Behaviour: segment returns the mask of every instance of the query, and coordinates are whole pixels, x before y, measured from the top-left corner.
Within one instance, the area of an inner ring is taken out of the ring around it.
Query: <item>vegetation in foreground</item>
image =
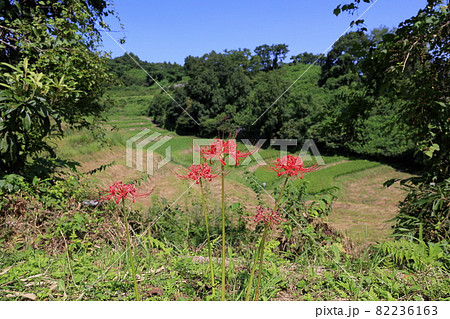
[[[2,300],[134,300],[133,282],[128,261],[125,227],[122,210],[112,203],[92,207],[84,201],[97,192],[75,176],[54,185],[39,181],[40,192],[37,196],[23,188],[19,196],[6,197],[2,201],[2,215],[5,221],[2,230],[0,292]],[[317,201],[313,206],[308,200],[303,188],[292,187],[286,191],[290,194],[283,206],[292,217],[268,237],[264,250],[264,265],[260,293],[260,300],[448,300],[449,293],[448,260],[448,246],[446,242],[436,243],[427,242],[422,238],[404,238],[399,241],[387,241],[364,249],[332,230],[323,220],[331,208],[325,201]],[[143,300],[212,300],[212,292],[204,219],[200,199],[194,199],[189,209],[158,199],[146,210],[130,210],[128,219],[135,248],[137,282]],[[263,227],[257,227],[240,217],[249,214],[242,203],[232,203],[227,209],[231,220],[227,220],[226,283],[226,300],[244,300],[254,248],[262,234]],[[220,207],[215,207],[210,213],[210,229],[216,282],[220,282],[220,266],[221,236]]]

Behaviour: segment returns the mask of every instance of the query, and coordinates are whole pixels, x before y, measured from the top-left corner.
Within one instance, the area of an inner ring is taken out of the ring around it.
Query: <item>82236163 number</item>
[[[413,316],[413,315],[420,316],[424,315],[427,316],[436,316],[438,313],[437,306],[376,306],[376,315],[391,316],[402,316],[406,315]]]

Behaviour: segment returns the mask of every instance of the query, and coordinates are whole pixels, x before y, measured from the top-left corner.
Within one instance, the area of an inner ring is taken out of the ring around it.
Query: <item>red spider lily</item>
[[[208,164],[204,163],[203,164],[197,165],[192,165],[189,169],[189,173],[186,175],[181,175],[177,174],[178,177],[182,179],[190,179],[194,180],[198,185],[201,177],[202,178],[206,180],[209,181],[218,176],[218,174],[215,174],[211,173],[211,168]]]
[[[243,159],[251,155],[254,152],[242,152],[237,150],[237,146],[235,141],[231,140],[226,140],[226,141],[219,139],[215,139],[211,145],[203,147],[200,150],[203,158],[210,161],[215,158],[219,160],[222,165],[226,165],[225,159],[228,154],[231,157],[235,160],[235,165],[238,166],[241,159]]]
[[[274,210],[270,208],[264,207],[261,205],[256,208],[256,213],[254,216],[248,217],[244,217],[244,218],[252,220],[256,223],[260,223],[261,221],[264,225],[268,225],[267,224],[272,228],[274,227],[273,226],[285,221],[287,221],[279,215],[279,210],[274,211]]]
[[[148,193],[142,194],[137,194],[137,192],[134,184],[124,184],[120,181],[113,184],[113,185],[109,187],[109,190],[103,190],[107,195],[104,197],[100,199],[105,200],[110,200],[111,198],[115,198],[116,205],[117,203],[118,205],[121,199],[123,200],[129,197],[131,197],[134,203],[137,197],[141,197],[149,195],[153,190]]]
[[[310,172],[317,170],[317,164],[313,166],[309,167],[303,167],[304,163],[300,156],[288,155],[277,159],[273,166],[268,169],[275,171],[279,177],[283,175],[287,175],[291,177],[296,176],[300,173],[300,179],[304,178],[303,177],[303,173]]]
[[[217,158],[222,164],[222,165],[226,165],[224,159],[226,147],[225,141],[219,139],[215,139],[213,143],[210,144],[212,145],[202,147],[200,150],[201,153],[203,158],[210,161],[210,163],[213,158]]]

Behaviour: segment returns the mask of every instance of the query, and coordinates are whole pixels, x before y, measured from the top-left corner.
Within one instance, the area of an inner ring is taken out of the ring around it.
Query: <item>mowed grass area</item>
[[[399,201],[405,197],[406,193],[397,183],[387,188],[383,187],[383,183],[390,178],[409,178],[411,174],[399,171],[387,165],[379,165],[372,168],[350,174],[342,175],[336,178],[335,181],[340,190],[338,199],[333,206],[333,211],[329,218],[330,224],[354,240],[363,244],[374,243],[382,240],[390,235],[392,222],[391,219],[395,217],[398,212],[397,206]]]
[[[93,181],[100,187],[105,187],[119,180],[126,182],[136,180],[146,175],[135,169],[136,151],[133,152],[133,167],[126,167],[126,141],[145,129],[151,130],[140,140],[154,133],[161,134],[144,148],[144,170],[146,166],[145,149],[157,143],[160,138],[167,136],[171,139],[155,150],[157,159],[154,163],[155,171],[141,187],[142,191],[149,191],[153,189],[153,197],[163,197],[170,201],[174,201],[189,187],[189,183],[178,179],[176,174],[182,174],[193,163],[194,153],[199,151],[194,147],[196,137],[177,135],[154,125],[149,117],[141,115],[145,110],[141,101],[135,102],[133,92],[125,90],[130,96],[122,111],[112,108],[106,122],[101,123],[102,129],[94,130],[69,131],[66,137],[58,142],[57,154],[63,158],[78,161],[82,166],[80,171],[86,172],[107,164],[115,163],[103,171],[93,176]],[[342,156],[322,156],[325,166],[319,166],[317,171],[305,174],[303,179],[296,179],[293,183],[307,183],[309,193],[319,194],[333,187],[339,187],[339,197],[329,218],[331,224],[354,239],[365,242],[372,242],[386,238],[390,231],[388,220],[394,217],[397,210],[397,202],[403,199],[404,193],[396,186],[387,190],[383,189],[382,185],[385,180],[404,177],[409,175],[377,162],[359,159],[352,159]],[[250,208],[256,204],[255,195],[250,187],[250,181],[246,180],[246,171],[252,172],[255,180],[261,184],[265,182],[265,189],[270,193],[281,184],[282,180],[266,165],[260,165],[253,156],[250,161],[246,161],[240,167],[227,166],[228,195],[232,201],[246,203]],[[281,155],[277,148],[259,149],[258,154],[268,165]],[[160,169],[156,169],[157,164],[166,154],[166,150],[170,147],[171,156],[170,163]],[[192,187],[184,196],[188,197],[190,202],[199,200],[199,193],[196,187]],[[214,194],[220,192],[220,183],[213,181],[209,191]],[[305,160],[306,167],[316,164],[316,157]],[[142,205],[151,205],[151,200],[142,201]],[[239,143],[238,149],[245,151],[246,147]],[[144,94],[146,90],[142,89],[134,94]]]

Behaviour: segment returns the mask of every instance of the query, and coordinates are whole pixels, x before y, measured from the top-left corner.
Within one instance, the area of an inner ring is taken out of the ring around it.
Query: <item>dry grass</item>
[[[373,243],[385,239],[391,232],[391,227],[392,223],[387,221],[395,217],[398,211],[397,203],[405,197],[405,191],[401,189],[399,185],[395,184],[388,188],[383,188],[383,183],[387,180],[393,178],[405,178],[411,175],[398,171],[391,167],[387,166],[380,166],[368,170],[341,177],[336,179],[341,189],[340,196],[333,206],[333,211],[329,217],[329,221],[332,226],[354,239],[359,241],[364,244]]]

